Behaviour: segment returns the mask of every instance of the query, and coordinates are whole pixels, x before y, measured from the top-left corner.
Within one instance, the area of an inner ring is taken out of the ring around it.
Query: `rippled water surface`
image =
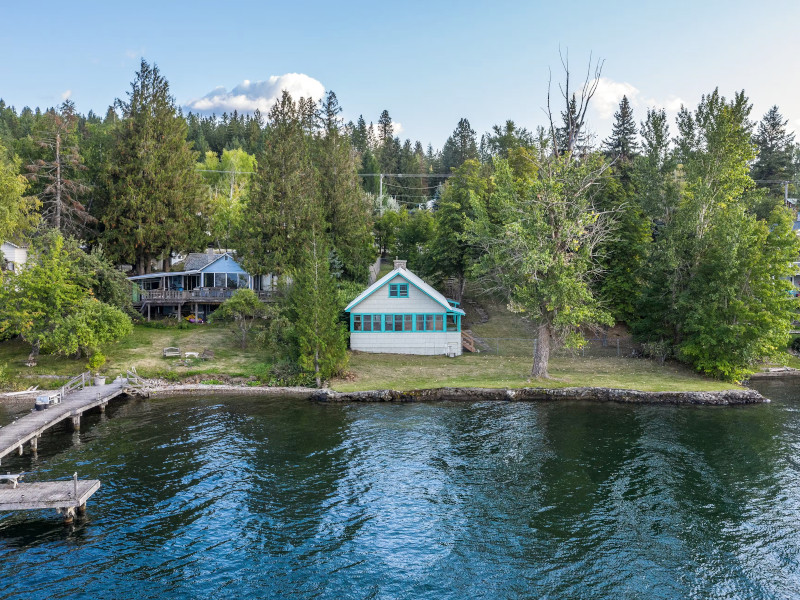
[[[122,404],[85,424],[81,434],[56,433],[42,438],[38,457],[14,457],[2,470],[35,470],[30,480],[64,478],[77,471],[82,478],[99,478],[104,485],[89,503],[87,519],[66,528],[52,512],[0,515],[0,598],[436,598],[791,598],[800,595],[800,386],[799,382],[760,385],[773,404],[738,408],[634,406],[575,403],[526,404],[494,403],[323,406],[302,401],[237,397],[159,400]]]

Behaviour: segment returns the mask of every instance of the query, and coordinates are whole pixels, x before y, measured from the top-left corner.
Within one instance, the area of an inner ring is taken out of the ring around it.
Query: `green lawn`
[[[703,377],[678,364],[669,363],[662,367],[650,360],[609,356],[581,356],[557,355],[551,359],[550,372],[553,379],[544,381],[529,381],[531,358],[529,353],[517,351],[518,356],[484,353],[468,354],[457,357],[352,353],[347,376],[330,382],[333,389],[340,391],[379,389],[403,390],[442,387],[484,387],[489,388],[593,386],[635,389],[646,391],[692,391],[732,389],[735,385]],[[133,335],[102,350],[109,360],[104,370],[111,377],[134,365],[144,377],[164,377],[175,381],[196,375],[244,377],[265,376],[270,363],[264,351],[254,346],[242,351],[228,327],[220,325],[194,325],[187,328],[156,328],[136,325]],[[38,367],[30,368],[23,366],[30,348],[18,341],[0,342],[0,367],[4,365],[14,388],[22,388],[36,384],[53,387],[60,385],[57,381],[25,377],[32,375],[57,375],[68,377],[86,370],[86,360],[41,355]],[[534,338],[533,327],[517,315],[510,313],[502,304],[481,299],[481,305],[491,318],[481,325],[476,309],[466,302],[467,324],[475,334],[484,338]],[[162,348],[176,345],[183,351],[201,352],[209,348],[215,355],[211,361],[192,359],[181,365],[176,358],[162,359]]]
[[[355,391],[377,389],[405,390],[444,387],[477,387],[494,388],[595,386],[653,391],[712,391],[738,388],[736,385],[703,377],[683,366],[668,364],[661,367],[651,360],[626,358],[558,357],[551,360],[550,367],[551,380],[528,380],[532,360],[528,358],[466,353],[456,358],[384,354],[352,353],[349,367],[350,377],[333,381],[330,386],[337,391]]]
[[[242,351],[231,332],[226,326],[202,325],[193,325],[185,329],[175,327],[160,329],[137,325],[132,335],[119,342],[101,349],[109,360],[103,370],[110,376],[114,376],[135,365],[141,376],[150,377],[160,376],[175,379],[200,374],[220,374],[245,377],[263,374],[266,368],[264,353],[254,346]],[[67,377],[86,370],[86,358],[78,359],[44,355],[40,356],[37,367],[30,368],[23,365],[31,348],[20,341],[7,341],[0,344],[0,365],[4,365],[14,387],[21,388],[38,383],[44,387],[47,380],[36,381],[26,376],[35,375],[61,375]],[[189,359],[181,366],[177,358],[162,358],[162,349],[169,346],[178,346],[183,351],[202,352],[205,348],[215,352],[212,360]]]

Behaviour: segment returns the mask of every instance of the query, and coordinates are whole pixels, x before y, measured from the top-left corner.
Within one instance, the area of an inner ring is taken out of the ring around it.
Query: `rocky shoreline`
[[[217,385],[199,384],[178,384],[157,380],[148,380],[148,389],[152,398],[162,398],[186,395],[244,395],[285,397],[323,402],[374,402],[507,401],[530,402],[568,400],[645,404],[702,405],[738,405],[768,403],[769,399],[752,389],[735,389],[712,392],[649,392],[633,390],[592,387],[496,389],[486,388],[440,388],[404,391],[390,390],[376,390],[353,392],[337,392],[332,390],[298,387],[273,387],[221,384]],[[39,392],[11,397],[0,394],[0,401],[16,403],[32,401]]]
[[[542,401],[573,400],[645,404],[731,405],[766,403],[770,401],[755,390],[729,390],[713,392],[648,392],[633,390],[590,387],[553,388],[540,388],[498,389],[474,388],[443,388],[407,391],[379,390],[356,392],[337,392],[330,390],[314,390],[309,399],[324,402],[408,402],[441,401],[482,401],[486,400],[531,402]]]

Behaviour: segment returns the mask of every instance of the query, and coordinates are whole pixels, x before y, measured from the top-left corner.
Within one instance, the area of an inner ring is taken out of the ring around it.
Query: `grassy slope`
[[[350,364],[351,378],[332,381],[331,387],[338,391],[353,391],[385,388],[402,390],[441,387],[484,387],[489,388],[594,386],[633,389],[645,391],[706,391],[731,389],[739,386],[704,377],[681,365],[670,363],[660,368],[654,361],[641,359],[605,357],[555,356],[550,361],[550,374],[554,379],[544,381],[528,380],[533,358],[518,356],[505,356],[466,353],[456,358],[382,354],[352,353]],[[478,324],[479,318],[468,303],[464,305],[467,315],[466,321],[475,335],[486,338],[534,338],[535,334],[531,325],[499,304],[481,300],[481,304],[490,317],[486,323]]]

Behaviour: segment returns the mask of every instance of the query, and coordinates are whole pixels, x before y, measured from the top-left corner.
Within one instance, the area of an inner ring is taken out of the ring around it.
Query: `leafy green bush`
[[[313,373],[305,372],[297,363],[290,361],[284,360],[276,363],[270,367],[265,375],[259,375],[259,379],[267,385],[272,386],[288,387],[301,386],[313,386],[315,383],[315,377]]]
[[[98,351],[93,354],[89,360],[87,364],[87,369],[93,372],[97,372],[105,365],[106,361],[106,357],[102,353]]]

